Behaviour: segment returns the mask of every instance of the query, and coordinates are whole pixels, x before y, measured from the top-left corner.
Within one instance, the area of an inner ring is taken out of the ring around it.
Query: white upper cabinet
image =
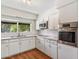
[[[78,56],[78,48],[75,47],[62,44],[58,44],[58,59],[78,59],[77,56],[78,58],[77,54]]]
[[[75,22],[79,20],[78,19],[77,16],[78,18],[77,12],[78,14],[77,6],[77,2],[74,2],[74,3],[67,5],[59,9],[60,15],[59,14],[59,19],[60,23]]]
[[[59,13],[57,11],[55,14],[51,14],[49,17],[48,22],[48,29],[53,29],[51,30],[55,29],[54,30],[58,29],[59,21],[58,22],[59,18]]]
[[[78,0],[56,0],[56,4],[57,8],[60,8],[64,6],[74,2]]]
[[[39,30],[40,30],[39,24],[42,23],[46,22],[47,20],[48,22],[48,29],[53,29],[51,30],[56,29],[58,29],[59,20],[58,22],[59,18],[59,12],[56,8],[55,10],[46,11],[48,12],[43,15],[39,16],[37,21],[36,24],[36,29]]]

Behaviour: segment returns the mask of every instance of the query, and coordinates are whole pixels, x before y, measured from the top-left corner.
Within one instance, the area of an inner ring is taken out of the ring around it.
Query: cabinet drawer
[[[1,40],[1,44],[9,43],[8,42],[8,40]]]
[[[33,38],[30,37],[28,38],[23,38],[19,39],[23,41],[24,40],[31,40]]]
[[[51,41],[51,44],[57,45],[57,41]]]
[[[10,40],[8,41],[10,42],[19,42],[19,39],[12,39]]]

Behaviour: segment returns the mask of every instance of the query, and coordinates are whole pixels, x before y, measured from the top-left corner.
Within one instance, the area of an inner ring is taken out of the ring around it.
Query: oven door
[[[72,43],[75,43],[75,32],[59,32],[59,40]]]

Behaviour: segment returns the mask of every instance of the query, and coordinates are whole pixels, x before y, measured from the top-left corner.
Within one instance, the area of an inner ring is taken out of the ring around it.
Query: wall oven
[[[78,37],[77,39],[78,35],[78,25],[77,24],[79,23],[75,22],[76,23],[72,22],[74,23],[61,24],[59,32],[59,42],[62,42],[66,44],[78,46]]]
[[[60,31],[59,34],[59,40],[72,43],[75,43],[75,32],[70,32]]]

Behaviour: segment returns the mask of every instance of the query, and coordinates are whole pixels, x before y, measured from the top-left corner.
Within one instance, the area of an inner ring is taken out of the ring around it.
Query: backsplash
[[[18,33],[1,33],[1,38],[12,37],[13,36],[14,37],[18,36]],[[20,35],[28,36],[31,35],[36,35],[36,33],[34,32],[20,32]]]
[[[39,35],[47,36],[53,38],[58,38],[59,34],[59,32],[58,31],[50,30],[42,30],[38,32],[38,36]]]

